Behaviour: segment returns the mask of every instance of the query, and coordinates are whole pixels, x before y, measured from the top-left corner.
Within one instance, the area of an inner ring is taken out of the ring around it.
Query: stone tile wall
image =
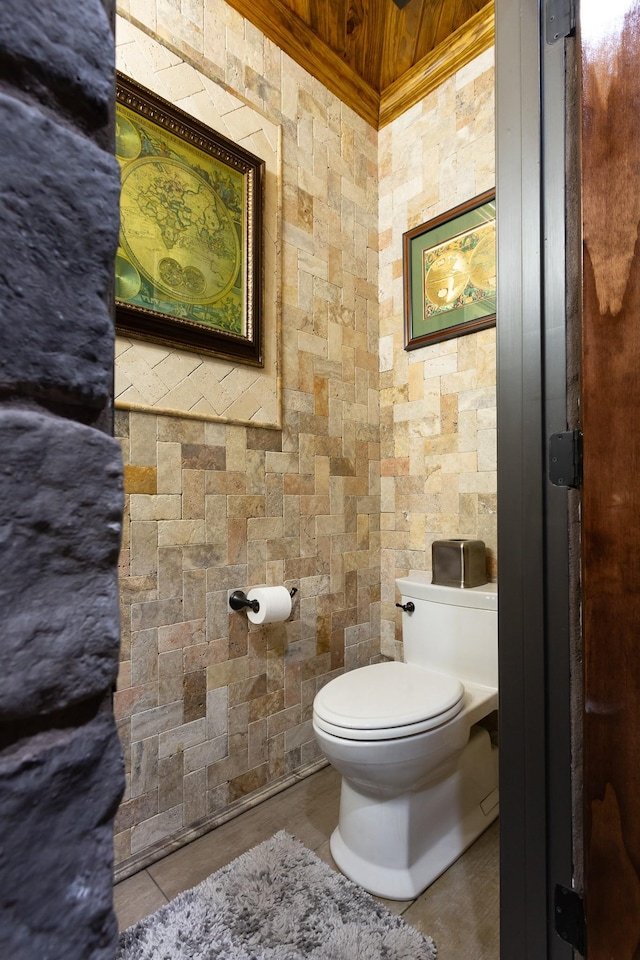
[[[275,427],[281,426],[282,402],[279,364],[281,353],[281,209],[282,205],[281,148],[281,123],[221,83],[211,79],[212,70],[201,51],[191,49],[191,63],[125,18],[119,16],[117,27],[117,66],[120,71],[260,158],[265,162],[264,199],[262,210],[264,286],[262,312],[264,366],[235,365],[224,360],[121,336],[116,341],[115,399],[117,407],[138,410],[150,409],[199,419],[232,421]],[[188,17],[184,20],[186,36],[197,42],[192,22]]]
[[[142,36],[140,51],[129,50],[127,63],[148,62],[196,67],[216,103],[228,95],[241,100],[280,129],[282,218],[278,249],[282,275],[282,430],[272,430],[228,422],[161,415],[151,408],[116,412],[125,465],[125,536],[121,557],[122,661],[115,707],[127,759],[127,791],[117,819],[116,850],[120,877],[309,769],[319,759],[311,727],[311,704],[317,688],[341,669],[366,663],[380,651],[378,268],[377,133],[221,1],[184,3],[128,1],[120,4],[127,44]],[[260,582],[298,588],[289,622],[249,628],[245,616],[228,610],[228,591]],[[227,365],[227,375],[235,377],[249,369]],[[166,53],[156,54],[159,39]]]
[[[380,377],[381,463],[382,653],[397,658],[401,656],[401,628],[394,580],[411,569],[431,569],[431,544],[436,539],[463,536],[486,541],[491,579],[497,578],[496,429],[496,397],[495,328],[410,351],[404,350],[402,233],[495,186],[493,49],[473,61],[421,102],[380,132],[379,153],[380,249]]]
[[[128,785],[117,823],[116,848],[120,877],[309,769],[318,757],[309,721],[314,692],[339,670],[363,664],[380,654],[401,655],[394,580],[397,575],[430,565],[430,544],[437,536],[476,535],[486,540],[495,577],[495,332],[491,330],[408,353],[403,350],[402,232],[489,188],[494,184],[492,54],[485,54],[378,135],[222,1],[122,0],[123,38],[143,37],[126,61],[195,68],[212,102],[242,102],[280,130],[282,336],[278,378],[282,388],[282,430],[267,430],[242,423],[159,415],[154,409],[120,410],[116,419],[125,459],[127,506],[121,573],[123,620],[122,664],[116,706],[127,759]],[[258,629],[227,609],[228,590],[262,582],[298,587],[291,621]],[[228,364],[225,374],[238,377],[244,369]]]

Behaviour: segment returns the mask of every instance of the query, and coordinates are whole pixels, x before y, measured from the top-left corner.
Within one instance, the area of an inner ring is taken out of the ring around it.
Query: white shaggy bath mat
[[[436,949],[432,939],[419,933],[356,885],[335,871],[283,830],[246,853],[121,934],[117,960],[304,960],[436,960]]]

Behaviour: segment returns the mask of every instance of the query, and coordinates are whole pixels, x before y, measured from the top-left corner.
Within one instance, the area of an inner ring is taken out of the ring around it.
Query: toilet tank
[[[405,661],[483,685],[498,688],[497,585],[492,583],[472,588],[459,588],[432,584],[430,573],[417,572],[404,578],[395,580],[402,597],[401,604],[414,603],[413,612],[403,611],[402,620],[404,655]]]

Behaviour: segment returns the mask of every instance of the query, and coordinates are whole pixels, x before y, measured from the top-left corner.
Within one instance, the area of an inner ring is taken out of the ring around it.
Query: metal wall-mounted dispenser
[[[265,624],[277,622],[283,622],[289,618],[292,608],[292,599],[297,592],[297,588],[288,589],[281,585],[272,586],[263,585],[251,587],[246,593],[239,589],[232,592],[229,597],[229,605],[235,612],[246,608],[248,620],[254,624]]]
[[[248,599],[248,598],[243,590],[238,589],[238,590],[233,591],[229,597],[229,604],[232,610],[239,611],[245,608],[248,608],[255,612],[259,611],[259,601],[256,599]]]
[[[229,597],[229,604],[232,610],[237,611],[247,608],[253,612],[258,613],[260,609],[260,601],[256,598],[250,598],[242,589],[237,589],[232,592]],[[292,600],[297,592],[297,588],[293,587],[288,593]]]
[[[485,543],[480,540],[454,539],[433,541],[432,548],[432,583],[441,585],[468,588],[482,585],[488,582],[486,563],[486,552]]]

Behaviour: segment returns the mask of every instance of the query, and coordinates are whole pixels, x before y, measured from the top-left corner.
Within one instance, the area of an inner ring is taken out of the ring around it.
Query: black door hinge
[[[555,888],[554,904],[555,930],[560,937],[574,947],[582,956],[586,956],[586,927],[583,898],[575,891],[558,884]]]
[[[545,7],[545,26],[546,40],[547,44],[553,44],[564,38],[571,36],[575,28],[575,21],[574,0],[546,0]]]
[[[549,480],[553,485],[567,487],[579,487],[582,482],[582,434],[580,430],[575,430],[552,434],[549,440]]]

